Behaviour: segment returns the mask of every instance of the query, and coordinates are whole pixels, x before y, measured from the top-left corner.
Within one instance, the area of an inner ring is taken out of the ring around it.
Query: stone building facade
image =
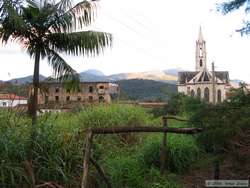
[[[116,84],[108,82],[81,82],[78,90],[74,91],[64,88],[62,84],[54,82],[43,82],[41,84],[44,91],[40,90],[38,98],[38,103],[40,107],[44,109],[46,108],[51,109],[58,108],[71,108],[75,104],[82,105],[87,104],[110,103],[112,99],[112,95],[118,97],[119,93],[119,86]]]
[[[219,103],[226,99],[227,93],[230,88],[229,72],[225,71],[209,71],[207,68],[207,61],[206,42],[203,38],[201,28],[200,28],[198,40],[196,42],[196,47],[195,58],[196,62],[195,71],[178,72],[178,92],[194,97],[197,97],[206,101],[212,103],[214,97],[214,103]]]

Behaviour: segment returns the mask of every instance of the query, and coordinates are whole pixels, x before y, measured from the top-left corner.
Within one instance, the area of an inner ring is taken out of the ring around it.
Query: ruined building
[[[103,103],[107,104],[111,102],[112,98],[118,98],[119,94],[119,86],[116,84],[108,82],[81,82],[79,88],[74,91],[65,88],[61,83],[53,82],[42,82],[41,85],[41,89],[39,92],[38,100],[39,108],[44,111],[51,109],[70,109],[77,105],[96,104]]]

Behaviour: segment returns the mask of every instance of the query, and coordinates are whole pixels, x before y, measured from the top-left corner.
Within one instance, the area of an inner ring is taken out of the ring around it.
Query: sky
[[[97,13],[98,12],[96,20],[89,29],[112,33],[114,39],[112,48],[105,50],[103,54],[93,58],[88,58],[81,56],[75,57],[63,56],[72,67],[79,72],[90,69],[98,69],[107,75],[128,72],[139,72],[155,70],[162,70],[174,68],[179,68],[191,71],[195,69],[195,42],[198,37],[199,27],[202,27],[203,36],[206,41],[207,55],[207,66],[211,70],[211,63],[215,62],[215,70],[228,71],[231,79],[239,79],[250,82],[250,54],[248,51],[250,43],[250,38],[246,36],[243,37],[234,30],[241,28],[243,20],[247,18],[243,10],[237,11],[225,16],[216,11],[216,3],[222,2],[217,0],[191,0],[187,1],[183,0],[178,1],[160,0],[151,1],[147,0],[99,0]],[[33,74],[33,60],[21,50],[20,46],[13,44],[9,44],[5,46],[0,46],[0,80],[6,80]],[[44,60],[41,64],[41,74],[48,76],[52,74],[51,69]]]

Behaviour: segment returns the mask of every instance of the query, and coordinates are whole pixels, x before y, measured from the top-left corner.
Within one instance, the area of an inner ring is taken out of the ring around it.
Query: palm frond
[[[3,2],[0,9],[0,15],[1,13],[0,22],[1,27],[0,34],[0,42],[3,43],[7,43],[10,38],[13,37],[14,39],[20,37],[19,34],[22,33],[25,27],[25,25],[24,21],[20,15],[21,12],[20,11],[18,8],[17,4],[13,3],[13,1],[9,0],[7,0]]]
[[[76,90],[78,89],[80,81],[78,73],[68,64],[66,62],[61,56],[54,51],[50,49],[46,49],[48,61],[49,61],[49,65],[52,66],[54,77],[60,82],[62,82],[67,89]]]
[[[66,63],[60,55],[52,51],[48,52],[51,54],[49,56],[48,54],[49,63],[52,67],[54,72],[54,75],[59,82],[63,83],[63,85],[66,89],[70,89],[71,90],[76,91],[79,89],[80,81],[79,74]]]
[[[53,50],[49,49],[46,49],[47,56],[49,64],[52,67],[54,76],[59,79],[64,79],[63,76],[72,75],[76,75],[77,73],[60,55]]]
[[[68,11],[71,14],[77,17],[78,19],[79,27],[82,28],[83,26],[87,26],[91,24],[94,20],[96,15],[96,9],[97,7],[95,3],[94,2],[90,2],[86,0],[84,1],[83,1],[74,6],[73,8]]]
[[[72,8],[72,0],[63,0],[59,1],[56,5],[60,11],[66,11],[71,8]]]
[[[86,0],[79,3],[72,7],[71,8],[72,5],[70,0],[61,0],[62,4],[57,4],[56,7],[58,7],[54,15],[50,21],[50,27],[49,29],[53,32],[71,32],[77,29],[81,30],[84,26],[88,26],[89,25],[94,21],[96,14],[96,7],[97,7],[95,3],[87,1]]]
[[[59,33],[51,34],[48,36],[48,40],[50,45],[50,48],[56,51],[63,52],[70,55],[79,55],[94,56],[99,54],[103,51],[105,47],[111,47],[112,45],[112,35],[108,33],[103,32],[89,31],[82,31],[84,32],[66,33]]]
[[[230,0],[232,1],[222,3],[218,5],[217,6],[218,11],[220,11],[224,14],[226,14],[233,11],[238,9],[243,6],[243,5],[247,3],[248,4],[249,4],[249,0]],[[246,12],[248,8],[249,10],[249,5],[247,9],[246,7]]]
[[[26,0],[26,2],[28,5],[29,6],[35,8],[42,8],[40,7],[41,5],[41,1],[39,0]]]

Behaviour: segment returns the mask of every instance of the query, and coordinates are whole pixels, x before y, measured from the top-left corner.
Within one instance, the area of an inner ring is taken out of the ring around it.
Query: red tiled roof
[[[27,98],[25,97],[19,96],[15,94],[5,94],[7,93],[3,94],[0,93],[0,100],[5,100],[3,99],[8,100],[27,100]]]

